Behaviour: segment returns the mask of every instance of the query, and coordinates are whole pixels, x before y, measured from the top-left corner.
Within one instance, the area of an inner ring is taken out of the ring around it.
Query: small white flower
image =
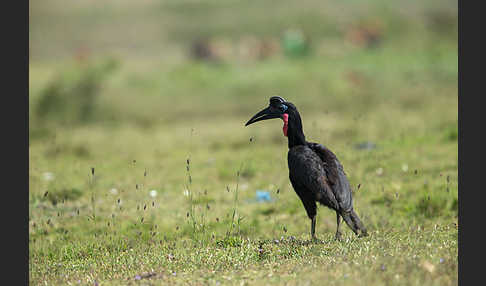
[[[189,190],[185,189],[183,192],[184,197],[185,196],[189,196]]]
[[[403,172],[407,172],[408,170],[408,165],[407,164],[403,164],[402,166],[402,170]]]
[[[111,194],[116,195],[118,194],[118,190],[115,188],[111,188],[110,191]]]
[[[54,179],[55,177],[53,173],[51,172],[44,172],[43,175],[43,179],[47,181],[55,180]]]
[[[376,174],[380,176],[383,174],[383,168],[379,167],[381,168],[379,168],[376,170]]]
[[[157,190],[151,190],[149,193],[151,197],[156,197],[157,195]]]

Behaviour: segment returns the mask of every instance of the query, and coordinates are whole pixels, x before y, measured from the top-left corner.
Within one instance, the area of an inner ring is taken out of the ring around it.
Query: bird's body
[[[289,178],[294,189],[298,196],[304,200],[310,202],[304,205],[311,218],[315,214],[316,210],[315,203],[318,202],[334,210],[349,209],[352,202],[351,197],[345,192],[336,192],[336,194],[330,179],[331,173],[335,167],[330,164],[330,161],[323,161],[315,151],[310,146],[302,145],[290,148],[288,154],[288,158]],[[341,203],[338,202],[338,195],[345,198],[341,198]],[[334,188],[338,190],[341,188]]]
[[[336,211],[337,221],[338,227],[335,235],[338,240],[341,234],[339,230],[340,218],[341,216],[357,235],[360,229],[363,235],[366,235],[366,230],[353,209],[352,195],[350,185],[344,172],[342,165],[332,151],[320,144],[307,142],[307,145],[299,145],[289,149],[288,156],[289,178],[294,189],[301,200],[307,213],[308,217],[312,220],[311,233],[314,234],[315,220],[316,212],[318,203]]]
[[[362,236],[368,235],[366,229],[353,209],[353,203],[351,189],[349,182],[344,171],[343,167],[333,152],[321,144],[306,141],[303,131],[301,118],[295,106],[291,102],[286,102],[280,97],[272,97],[270,100],[270,107],[262,111],[253,117],[246,125],[262,120],[279,117],[284,120],[284,135],[288,137],[289,148],[288,157],[289,178],[293,187],[303,204],[308,216],[311,220],[311,234],[314,239],[315,233],[317,202],[336,211],[337,225],[336,237],[338,240],[341,234],[339,230],[341,216],[353,232],[358,235],[360,231]]]

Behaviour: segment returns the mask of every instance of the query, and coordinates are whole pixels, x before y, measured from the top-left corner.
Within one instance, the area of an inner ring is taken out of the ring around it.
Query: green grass
[[[457,277],[457,187],[457,144],[441,126],[444,121],[434,122],[432,118],[454,113],[452,96],[425,124],[416,116],[435,112],[436,104],[423,105],[421,113],[409,112],[407,122],[393,126],[383,120],[359,124],[359,131],[352,128],[356,123],[351,116],[341,116],[343,120],[317,120],[328,116],[304,114],[306,126],[308,137],[332,148],[340,158],[353,186],[362,185],[355,195],[355,207],[372,234],[369,238],[356,239],[345,226],[345,242],[332,242],[335,225],[333,212],[320,207],[318,218],[318,237],[326,241],[323,245],[270,244],[263,259],[257,255],[259,241],[294,236],[302,242],[309,239],[309,223],[300,202],[289,184],[286,166],[286,141],[280,133],[280,123],[272,122],[251,128],[242,127],[246,118],[228,119],[224,122],[211,120],[200,124],[164,125],[147,130],[126,126],[111,129],[92,127],[58,131],[56,139],[33,141],[30,147],[30,273],[32,283],[90,280],[116,284],[147,271],[158,273],[151,279],[167,279],[178,283],[216,280],[227,283],[226,277],[251,283],[296,282],[302,277],[312,281],[325,278],[343,284],[360,279],[364,284],[393,282],[439,284],[455,284]],[[243,218],[239,232],[233,232],[241,243],[239,247],[220,247],[219,241],[225,241],[231,219],[237,171],[243,162],[243,171],[239,186],[238,213]],[[190,155],[194,214],[198,223],[204,214],[205,233],[195,237],[192,232],[191,219],[186,216],[191,207],[184,193],[186,178],[185,161]],[[91,167],[95,167],[96,221],[87,220],[91,213],[89,178]],[[270,203],[252,203],[256,189],[267,189],[277,201]],[[378,149],[367,151],[356,150],[350,143],[364,140],[372,140],[378,144]],[[381,139],[377,133],[401,129],[408,124],[407,133]],[[88,154],[79,156],[69,146],[84,146]],[[46,170],[55,173],[54,181],[44,181],[42,175]],[[431,273],[421,266],[424,260],[432,264],[438,269]],[[152,199],[148,192],[153,189],[157,190],[158,196]],[[49,197],[59,192],[55,206]],[[60,148],[56,155],[49,155],[55,146]],[[76,192],[65,190],[81,190],[82,196],[78,197]],[[111,188],[117,188],[118,194],[111,194]],[[380,271],[381,264],[386,265],[387,271]],[[195,128],[191,143],[190,128]],[[384,169],[381,176],[376,173],[379,168]],[[175,256],[176,260],[168,259],[169,254]],[[355,130],[343,134],[343,130]]]
[[[416,1],[392,5],[384,1],[372,1],[366,9],[359,3],[304,2],[302,14],[296,13],[296,4],[276,5],[271,1],[232,1],[232,5],[206,1],[146,1],[140,6],[129,1],[97,3],[74,2],[62,5],[53,0],[41,6],[31,2],[31,55],[29,85],[29,278],[32,285],[134,285],[282,285],[458,285],[458,242],[457,10],[453,3],[431,2],[426,5]],[[316,233],[321,242],[310,242],[310,222],[289,181],[286,157],[288,148],[278,119],[244,127],[246,120],[267,105],[269,96],[277,94],[296,104],[302,116],[307,140],[327,145],[338,156],[354,189],[354,207],[371,234],[359,239],[343,224],[343,241],[334,241],[335,215],[330,209],[319,207]],[[234,42],[246,35],[280,37],[282,31],[291,26],[298,26],[312,38],[311,53],[307,57],[292,59],[280,54],[262,61],[227,60],[220,63],[197,62],[186,56],[187,47],[193,38],[205,33]],[[386,26],[382,42],[376,49],[357,46],[346,39],[346,28],[378,19]],[[93,51],[83,63],[72,59],[75,49],[84,45]],[[116,64],[109,74],[92,68],[105,61],[106,54]],[[259,203],[255,198],[256,190],[268,190],[274,201]],[[377,147],[366,151],[355,146],[370,141]],[[84,105],[89,116],[78,116],[79,106]],[[274,6],[274,17],[264,11]],[[37,112],[42,101],[47,112]],[[55,89],[57,98],[46,101]],[[66,19],[64,26],[52,19]],[[242,13],[232,13],[233,6]]]

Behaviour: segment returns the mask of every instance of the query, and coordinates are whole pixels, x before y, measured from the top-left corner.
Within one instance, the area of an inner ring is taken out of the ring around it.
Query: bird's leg
[[[338,212],[336,210],[337,222],[337,228],[336,232],[335,237],[336,240],[340,240],[341,238],[341,233],[339,229],[341,220],[341,218]]]
[[[311,234],[312,240],[315,240],[316,239],[315,234],[315,228],[316,220],[316,216],[314,216],[313,218],[312,216],[311,225]]]

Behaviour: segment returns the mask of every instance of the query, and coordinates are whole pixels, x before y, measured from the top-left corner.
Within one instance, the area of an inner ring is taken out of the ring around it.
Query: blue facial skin
[[[288,108],[286,105],[282,104],[281,104],[280,108],[283,110],[284,113]]]

